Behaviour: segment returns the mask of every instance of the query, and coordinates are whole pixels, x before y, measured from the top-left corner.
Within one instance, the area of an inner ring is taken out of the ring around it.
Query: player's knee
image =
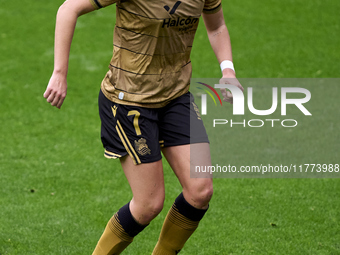
[[[164,198],[160,197],[156,198],[152,198],[144,200],[143,202],[139,204],[139,210],[141,213],[140,217],[140,221],[144,222],[149,222],[151,221],[162,211],[164,202]]]
[[[190,193],[189,196],[194,206],[198,208],[206,207],[209,203],[212,197],[213,193],[213,188],[212,183],[207,182],[202,185],[197,186],[191,189],[189,193]]]
[[[151,221],[162,211],[163,207],[163,200],[162,202],[158,201],[159,202],[154,202],[148,205],[149,206],[145,208],[147,212],[145,214],[144,221],[149,222]]]
[[[198,199],[202,205],[207,205],[210,201],[212,197],[213,193],[213,186],[211,185],[208,186],[203,188],[198,194]]]
[[[147,206],[149,211],[153,213],[152,214],[156,216],[162,211],[164,202],[164,198],[163,196],[159,196],[159,197],[151,199],[150,198],[148,202],[148,206]]]

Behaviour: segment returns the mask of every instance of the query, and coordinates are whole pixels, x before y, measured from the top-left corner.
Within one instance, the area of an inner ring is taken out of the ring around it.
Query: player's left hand
[[[236,77],[235,72],[232,70],[227,68],[223,70],[223,77],[221,78],[219,83],[222,84],[228,84],[233,85],[237,87],[238,87],[243,93],[244,89]],[[221,91],[223,97],[223,101],[230,102],[228,103],[233,104],[233,96],[231,92],[226,90],[227,89],[222,88]]]

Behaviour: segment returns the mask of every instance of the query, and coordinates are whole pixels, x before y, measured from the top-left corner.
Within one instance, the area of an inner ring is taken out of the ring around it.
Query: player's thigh
[[[120,159],[123,170],[131,188],[134,198],[138,199],[141,198],[147,198],[151,197],[158,196],[164,197],[164,182],[162,162],[161,160],[155,162],[149,163],[145,163],[137,165],[134,164],[130,157],[126,156]]]
[[[154,162],[150,163],[146,163],[135,165],[131,157],[125,156],[120,159],[121,163],[123,169],[130,186],[133,194],[133,198],[130,204],[130,208],[134,216],[139,217],[146,214],[147,221],[150,220],[162,210],[165,196],[164,182],[162,162],[161,160]]]
[[[180,182],[183,188],[183,192],[184,196],[189,203],[195,207],[199,208],[203,208],[207,206],[209,202],[213,192],[213,184],[211,176],[206,174],[203,175],[192,177],[195,166],[211,166],[210,149],[208,143],[197,143],[195,144],[190,144],[178,146],[174,146],[168,147],[162,149],[163,153],[173,170]]]

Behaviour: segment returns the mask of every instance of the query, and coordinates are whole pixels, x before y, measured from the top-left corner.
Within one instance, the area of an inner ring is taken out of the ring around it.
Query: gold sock
[[[182,193],[177,199],[169,211],[164,222],[159,239],[153,251],[152,255],[173,255],[178,254],[183,247],[185,243],[196,229],[198,226],[200,220],[203,216],[206,210],[197,209],[193,207],[185,201]],[[191,218],[189,220],[188,216]]]
[[[125,232],[118,219],[118,217],[117,212],[110,220],[107,225],[104,231],[104,232],[99,240],[95,249],[92,255],[108,255],[119,254],[133,241],[133,237],[131,237]]]

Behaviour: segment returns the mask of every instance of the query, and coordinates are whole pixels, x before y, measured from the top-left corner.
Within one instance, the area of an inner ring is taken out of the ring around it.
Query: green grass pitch
[[[53,44],[55,17],[58,6],[64,1],[2,1],[0,9],[0,224],[0,255],[75,254],[91,254],[109,218],[131,198],[131,192],[117,161],[104,159],[100,136],[100,124],[97,106],[97,97],[101,80],[106,72],[112,51],[112,32],[115,16],[114,6],[87,15],[79,19],[71,52],[68,82],[69,88],[67,97],[61,110],[54,109],[44,101],[43,94],[53,69]],[[214,179],[215,192],[208,212],[197,231],[189,240],[181,253],[185,255],[206,254],[340,254],[340,179]],[[336,0],[270,0],[254,1],[250,0],[230,1],[223,0],[224,12],[232,41],[234,61],[238,77],[247,78],[267,77],[274,78],[317,78],[340,77],[340,37],[339,16],[340,2]],[[164,162],[166,197],[164,210],[135,240],[123,254],[140,255],[151,254],[167,211],[182,189],[168,165]],[[192,53],[193,77],[200,78],[219,77],[220,71],[201,22]],[[324,147],[319,158],[327,158],[329,148],[326,143],[319,143]],[[339,108],[338,95],[334,94],[329,103]],[[239,157],[239,151],[229,151],[228,158]],[[309,134],[322,142],[323,138],[317,133]],[[340,124],[338,118],[331,121],[335,128]],[[238,143],[248,142],[239,137]]]

